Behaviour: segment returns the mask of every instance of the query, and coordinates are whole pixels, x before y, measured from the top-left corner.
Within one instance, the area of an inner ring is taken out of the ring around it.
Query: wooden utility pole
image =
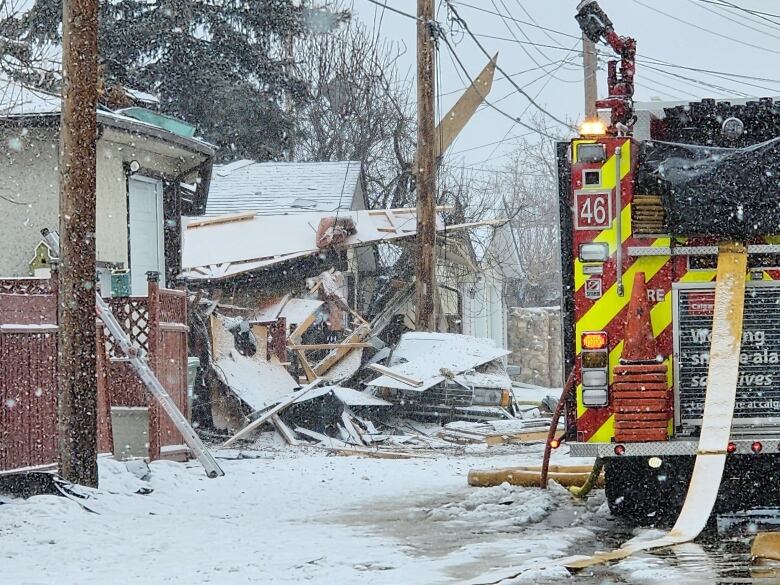
[[[435,106],[434,68],[435,64],[435,47],[430,25],[434,20],[434,0],[418,0],[417,45],[417,159],[416,180],[417,202],[417,257],[415,305],[416,315],[416,329],[423,331],[436,331],[435,301],[436,293],[435,257],[436,231]]]
[[[583,34],[582,37],[583,59],[584,88],[585,106],[585,115],[586,119],[595,119],[597,116],[596,104],[597,96],[597,60],[595,44]]]
[[[98,0],[64,0],[63,12],[62,59],[63,78],[59,160],[60,174],[60,223],[58,402],[58,447],[60,475],[66,480],[88,486],[97,486],[97,405],[95,293],[96,279],[95,222],[96,217],[97,61]]]

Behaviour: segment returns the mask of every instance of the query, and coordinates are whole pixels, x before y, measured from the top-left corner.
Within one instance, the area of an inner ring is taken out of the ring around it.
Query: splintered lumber
[[[252,219],[256,216],[256,212],[243,212],[234,214],[220,216],[206,219],[191,221],[187,224],[185,229],[191,229],[211,225],[230,223],[243,220]]]
[[[298,324],[294,331],[290,335],[288,339],[290,343],[296,344],[300,342],[304,333],[309,329],[316,319],[317,317],[316,313],[311,313],[305,320]]]
[[[295,436],[295,434],[277,414],[276,414],[271,417],[272,423],[282,438],[289,444],[294,446],[299,444],[299,440]]]
[[[318,376],[322,376],[351,352],[356,348],[349,347],[341,347],[333,350],[318,363],[314,366],[313,370]],[[341,344],[347,344],[363,342],[368,336],[371,330],[370,326],[363,324],[356,328]]]
[[[221,445],[221,448],[225,448],[248,435],[274,416],[288,407],[301,397],[319,385],[324,380],[317,378],[310,383],[298,392],[294,394],[286,400],[273,407],[257,419],[251,422]]]
[[[427,459],[432,458],[431,456],[408,452],[379,450],[375,450],[368,448],[351,447],[347,448],[338,448],[322,446],[317,447],[323,448],[338,455],[347,456],[364,456],[373,458],[390,459]]]
[[[368,342],[343,342],[341,343],[332,343],[310,344],[288,344],[288,348],[292,350],[298,350],[307,351],[329,349],[339,349],[344,348],[351,349],[373,347]]]
[[[542,431],[533,431],[509,434],[497,434],[485,436],[485,442],[489,445],[495,445],[511,443],[542,442],[547,440],[548,430]]]
[[[366,444],[359,430],[347,412],[343,410],[341,417],[344,428],[352,443],[356,445],[364,445]]]
[[[378,364],[369,364],[367,368],[387,376],[408,385],[417,387],[421,386],[425,383],[420,380],[398,373],[391,369]]]
[[[312,368],[305,355],[304,351],[300,350],[296,350],[301,365],[303,369],[306,376],[308,382],[311,382],[317,378],[316,374]]]
[[[518,486],[533,487],[539,487],[541,470],[539,467],[517,467],[491,470],[471,470],[468,475],[468,482],[470,486],[479,487],[492,487],[507,483]],[[548,473],[548,478],[566,487],[580,487],[587,481],[593,466],[551,466]],[[596,483],[596,487],[603,487],[604,483],[603,475],[600,475]]]

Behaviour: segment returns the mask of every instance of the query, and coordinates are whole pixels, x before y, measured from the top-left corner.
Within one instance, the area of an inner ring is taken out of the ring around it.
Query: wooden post
[[[59,474],[68,481],[95,487],[98,481],[97,464],[97,415],[95,314],[96,258],[95,252],[97,100],[97,56],[98,0],[63,0],[62,62],[62,106],[60,132],[60,222],[59,227],[61,239],[59,282],[58,433]]]
[[[159,376],[160,340],[160,322],[159,273],[155,271],[147,272],[148,290],[148,362],[151,369]],[[149,400],[149,460],[159,459],[161,454],[161,419],[163,413],[159,404],[156,400]]]
[[[435,273],[436,214],[435,131],[435,93],[434,82],[435,48],[430,24],[434,21],[434,0],[418,0],[417,45],[417,104],[418,112],[416,188],[417,192],[417,257],[415,311],[416,311],[416,330],[436,331],[435,304],[436,277]]]
[[[585,118],[591,120],[597,117],[596,103],[597,97],[597,60],[595,44],[584,34],[582,36],[583,62],[584,88],[585,108]]]

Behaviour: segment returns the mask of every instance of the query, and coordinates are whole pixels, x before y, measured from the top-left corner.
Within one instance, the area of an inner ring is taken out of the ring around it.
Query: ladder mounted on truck
[[[224,472],[198,436],[184,415],[180,411],[167,391],[149,366],[142,350],[132,345],[128,336],[117,321],[110,308],[100,295],[96,292],[96,309],[97,315],[107,328],[147,388],[173,422],[177,429],[182,435],[187,445],[203,467],[208,477],[213,478],[224,475]],[[44,228],[41,232],[46,242],[55,253],[59,254],[59,236],[50,230]]]

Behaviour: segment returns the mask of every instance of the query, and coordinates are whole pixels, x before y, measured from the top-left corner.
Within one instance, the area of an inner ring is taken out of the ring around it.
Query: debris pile
[[[461,449],[473,444],[495,445],[544,441],[549,425],[541,400],[518,400],[504,361],[509,353],[490,340],[449,333],[400,332],[392,328],[408,308],[414,283],[389,280],[373,318],[369,322],[351,304],[347,276],[334,267],[308,276],[302,273],[296,284],[287,280],[285,294],[265,294],[257,287],[247,286],[254,296],[243,297],[245,307],[221,302],[221,286],[198,295],[192,310],[193,347],[199,348],[202,368],[195,391],[199,426],[227,447],[252,438],[260,429],[272,429],[289,445],[311,445],[339,454],[384,457],[418,457],[440,448]],[[316,242],[329,241],[329,247],[354,239],[356,224],[326,216],[318,225]],[[194,235],[200,230],[225,230],[231,222],[190,223]],[[242,216],[234,219],[238,225],[261,220]]]

